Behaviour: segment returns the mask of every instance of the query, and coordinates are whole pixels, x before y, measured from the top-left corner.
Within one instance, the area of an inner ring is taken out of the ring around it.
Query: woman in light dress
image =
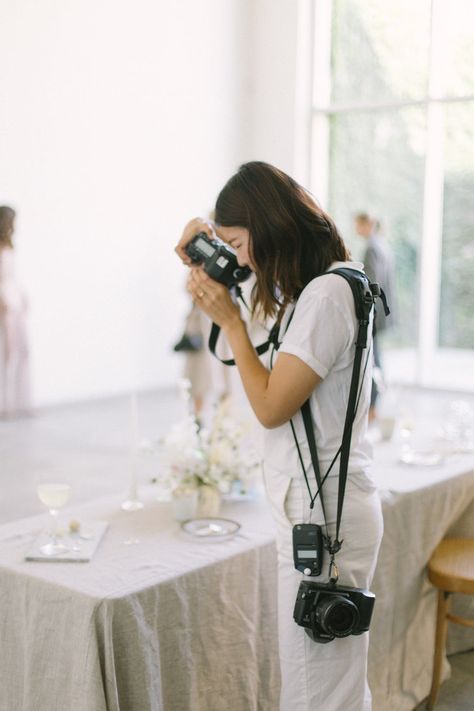
[[[15,211],[7,206],[0,206],[0,418],[6,418],[29,414],[31,405],[30,400],[29,369],[29,353],[26,324],[27,304],[25,295],[15,276],[15,259],[13,237],[15,224]]]
[[[193,303],[186,317],[183,336],[173,349],[183,353],[185,357],[184,361],[183,376],[189,383],[194,413],[200,422],[206,402],[213,399],[222,399],[230,395],[230,383],[228,369],[212,356],[207,347],[211,326],[211,320],[199,309]]]

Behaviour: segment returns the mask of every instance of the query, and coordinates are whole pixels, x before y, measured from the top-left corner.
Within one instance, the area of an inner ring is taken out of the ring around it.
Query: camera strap
[[[332,582],[337,582],[338,574],[335,557],[343,542],[339,540],[339,536],[348,470],[353,424],[355,420],[369,357],[368,353],[359,389],[359,383],[363,351],[367,348],[368,331],[371,312],[377,298],[381,299],[386,317],[390,314],[385,294],[377,283],[370,283],[364,272],[347,267],[341,267],[324,273],[341,275],[347,282],[353,294],[356,314],[359,326],[355,347],[355,352],[347,407],[341,444],[323,478],[321,478],[314,428],[309,398],[301,407],[301,411],[318,491],[313,496],[293,423],[290,419],[291,427],[303,473],[310,498],[310,510],[314,508],[315,500],[319,495],[326,528],[325,545],[331,556],[329,576]],[[328,534],[328,528],[323,496],[323,485],[340,455],[336,532],[334,541]],[[264,354],[273,344],[272,361],[274,352],[279,349],[281,342],[279,338],[280,324],[276,323],[270,331],[268,341],[255,348],[258,355]],[[213,322],[209,339],[209,350],[217,357],[215,350],[221,328]],[[218,358],[224,365],[235,365],[235,361],[231,359],[223,360]],[[237,295],[248,309],[239,287],[236,290]],[[286,325],[285,332],[288,328],[294,313],[294,309]]]
[[[339,535],[349,460],[353,424],[356,416],[361,390],[357,396],[363,350],[367,348],[368,331],[371,311],[375,304],[375,299],[380,298],[383,304],[385,315],[389,315],[390,311],[383,291],[377,283],[370,283],[365,274],[349,268],[341,268],[333,271],[347,280],[353,293],[356,313],[359,323],[358,333],[348,401],[341,446],[339,476],[338,502],[336,528],[336,535],[334,544],[336,553],[340,548],[342,543],[339,539]]]
[[[293,423],[290,421],[303,473],[310,497],[310,507],[312,511],[316,499],[319,494],[326,530],[325,544],[331,556],[329,576],[334,583],[338,580],[338,573],[334,558],[342,544],[339,537],[347,477],[353,424],[356,416],[364,378],[368,362],[368,355],[365,365],[360,388],[359,383],[363,351],[367,346],[368,331],[371,311],[377,297],[381,298],[386,315],[390,314],[383,290],[376,284],[370,284],[365,274],[350,268],[339,268],[326,273],[338,274],[347,280],[353,293],[356,313],[359,325],[347,407],[341,444],[332,461],[323,479],[321,477],[309,398],[301,407],[301,411],[317,486],[316,495],[312,495]],[[338,497],[335,540],[332,540],[328,534],[328,528],[323,496],[323,485],[340,454]]]
[[[326,474],[322,482],[315,437],[309,398],[301,407],[302,417],[308,442],[313,469],[317,485],[317,490],[315,495],[313,496],[309,483],[306,470],[293,423],[293,420],[289,420],[298,453],[310,499],[310,508],[312,511],[316,499],[319,495],[326,528],[326,540],[329,540],[328,529],[322,487],[327,475]]]
[[[211,331],[209,337],[208,346],[211,353],[223,364],[229,366],[235,366],[235,359],[221,359],[216,353],[217,342],[221,330],[219,326],[213,322],[211,327]],[[278,350],[279,343],[278,338],[279,326],[276,322],[269,332],[268,340],[265,342],[255,347],[255,351],[259,355],[266,353],[272,345]],[[237,296],[241,301],[249,313],[250,310],[244,298],[240,287],[238,286],[233,287]]]

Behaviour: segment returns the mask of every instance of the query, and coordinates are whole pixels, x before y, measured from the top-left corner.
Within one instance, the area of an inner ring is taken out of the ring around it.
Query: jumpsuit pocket
[[[283,472],[264,466],[264,480],[267,498],[271,507],[273,517],[278,525],[287,528],[292,525],[286,514],[285,505],[289,492],[292,487],[293,479]]]
[[[299,479],[290,479],[289,485],[287,489],[283,503],[283,508],[286,519],[291,526],[303,522],[304,508],[303,493],[301,483]]]

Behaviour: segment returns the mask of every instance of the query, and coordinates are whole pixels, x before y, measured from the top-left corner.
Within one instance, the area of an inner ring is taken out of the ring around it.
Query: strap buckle
[[[337,539],[333,541],[329,538],[327,541],[327,546],[326,546],[328,551],[331,555],[333,557],[339,552],[342,546],[343,540],[340,541]]]
[[[329,579],[329,583],[334,584],[338,583],[339,577],[339,570],[337,565],[335,561],[334,555],[332,555],[329,566],[329,571],[328,575]]]
[[[280,327],[278,323],[276,323],[278,322],[274,323],[269,333],[268,338],[268,342],[274,346],[275,350],[278,350],[281,344],[279,340],[278,339]]]

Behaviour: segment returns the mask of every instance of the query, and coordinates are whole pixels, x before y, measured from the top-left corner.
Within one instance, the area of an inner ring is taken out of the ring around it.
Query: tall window
[[[388,338],[389,376],[422,384],[474,388],[474,3],[470,0],[398,0],[389,4],[386,0],[314,0],[314,80],[311,167],[312,189],[334,217],[354,255],[360,257],[362,246],[355,237],[353,219],[355,212],[368,212],[377,217],[395,258],[398,322]]]

